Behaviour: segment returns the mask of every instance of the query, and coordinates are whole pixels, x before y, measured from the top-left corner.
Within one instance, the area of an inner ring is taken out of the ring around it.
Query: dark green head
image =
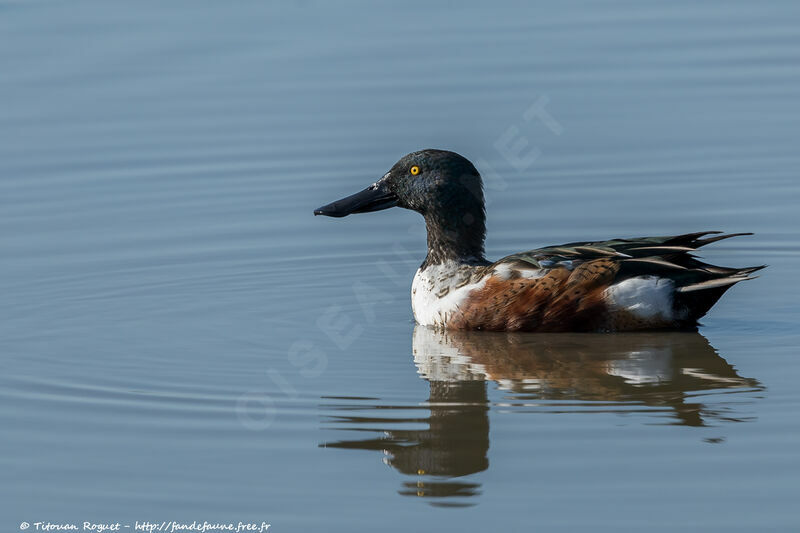
[[[397,206],[416,211],[425,216],[428,232],[428,257],[425,264],[438,263],[449,260],[483,262],[483,243],[485,235],[485,211],[481,177],[473,165],[465,158],[453,152],[441,150],[427,149],[405,155],[381,178],[363,191],[316,209],[313,214],[337,217],[342,217],[350,214],[377,211]]]

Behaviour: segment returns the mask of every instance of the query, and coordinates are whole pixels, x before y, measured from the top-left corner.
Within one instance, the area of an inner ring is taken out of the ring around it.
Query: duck
[[[472,162],[451,150],[426,149],[404,155],[390,170],[364,190],[313,210],[315,215],[341,217],[398,207],[415,211],[424,217],[427,233],[427,255],[414,276],[411,288],[412,311],[417,324],[438,329],[543,332],[612,332],[671,329],[696,329],[700,320],[732,285],[758,277],[751,275],[767,265],[742,268],[721,267],[702,262],[693,252],[712,242],[753,233],[728,233],[708,231],[668,236],[612,239],[605,241],[567,243],[513,254],[492,262],[485,257],[486,215],[482,178]]]

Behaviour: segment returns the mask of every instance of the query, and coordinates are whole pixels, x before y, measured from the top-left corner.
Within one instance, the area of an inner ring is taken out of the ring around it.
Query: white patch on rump
[[[440,265],[432,265],[423,270],[418,270],[412,284],[412,308],[416,322],[421,325],[434,326],[445,326],[471,291],[483,287],[486,282],[486,277],[475,283],[469,283],[459,287],[455,286],[464,282],[472,267],[451,262]],[[446,294],[439,296],[446,290]]]
[[[625,310],[642,319],[657,319],[674,320],[673,300],[675,289],[675,284],[671,279],[652,276],[637,276],[612,285],[604,291],[604,298],[612,309]]]

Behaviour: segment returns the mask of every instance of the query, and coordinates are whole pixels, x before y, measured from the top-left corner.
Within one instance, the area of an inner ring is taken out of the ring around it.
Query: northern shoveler
[[[456,329],[479,329],[501,331],[622,331],[669,328],[692,328],[731,285],[752,278],[750,274],[764,267],[732,268],[715,266],[701,262],[691,253],[706,244],[749,233],[726,234],[710,231],[673,236],[620,239],[598,242],[581,242],[543,248],[511,255],[492,263],[484,256],[485,210],[481,176],[471,162],[454,152],[429,149],[404,155],[383,177],[362,191],[314,210],[314,214],[335,217],[381,210],[396,206],[420,212],[426,221],[428,254],[412,281],[412,307],[416,321],[422,325]]]

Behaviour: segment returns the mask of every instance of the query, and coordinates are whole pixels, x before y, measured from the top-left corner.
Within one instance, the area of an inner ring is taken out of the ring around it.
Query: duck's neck
[[[489,264],[485,258],[484,246],[485,232],[485,216],[482,209],[477,213],[452,212],[451,216],[445,216],[440,213],[431,213],[425,214],[428,253],[420,269],[424,270],[429,266],[453,262],[460,264],[479,265]]]

